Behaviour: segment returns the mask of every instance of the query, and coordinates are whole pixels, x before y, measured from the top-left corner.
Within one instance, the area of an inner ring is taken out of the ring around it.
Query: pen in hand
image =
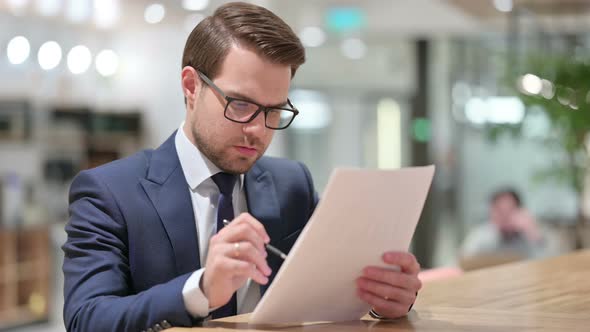
[[[287,255],[275,247],[269,244],[265,244],[265,248],[272,253],[284,260],[287,258]],[[226,219],[224,219],[223,222],[224,226],[228,226],[230,223],[231,222]]]

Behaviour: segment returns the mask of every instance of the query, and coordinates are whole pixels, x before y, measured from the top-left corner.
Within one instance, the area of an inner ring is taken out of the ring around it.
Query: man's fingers
[[[384,262],[390,265],[394,265],[399,266],[402,272],[413,274],[417,274],[420,270],[420,266],[416,259],[414,255],[406,252],[387,252],[383,254],[382,258]]]
[[[400,272],[393,271],[382,268],[376,267],[368,267],[363,270],[363,277],[399,288],[406,289],[414,293],[418,291],[422,287],[422,283],[416,276],[407,274]]]
[[[265,229],[265,228],[262,223],[261,223],[251,215],[248,213],[243,213],[233,220],[237,224],[246,224],[253,228],[257,233],[263,240],[264,243],[268,243],[270,242],[270,238]]]
[[[262,285],[266,285],[269,281],[269,278],[261,273],[259,269],[258,269],[253,265],[251,265],[251,267],[250,274],[247,276],[257,283]]]
[[[236,260],[240,260],[248,262],[254,265],[263,275],[268,276],[271,274],[271,270],[266,261],[266,252],[262,253],[249,242],[235,242],[235,243],[224,244],[224,254],[225,256]]]
[[[265,251],[264,246],[264,240],[254,228],[248,223],[243,222],[241,223],[233,224],[233,223],[221,230],[216,236],[217,242],[233,243],[238,242],[249,242],[253,244],[261,252]]]
[[[257,269],[256,265],[251,263],[244,260],[234,259],[229,257],[225,257],[224,259],[220,261],[220,266],[224,273],[229,276],[237,277],[250,278],[256,282],[260,284],[265,284],[269,282],[268,277],[262,274],[259,269]]]
[[[369,279],[363,278],[358,278],[357,281],[357,286],[362,290],[373,294],[384,299],[401,303],[406,305],[409,307],[415,301],[416,297],[415,293],[402,288],[394,287],[384,283],[374,281]]]

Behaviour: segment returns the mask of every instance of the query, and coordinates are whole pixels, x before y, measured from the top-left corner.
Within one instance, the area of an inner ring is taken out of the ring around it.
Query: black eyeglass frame
[[[282,107],[268,107],[257,103],[252,101],[239,98],[235,98],[227,96],[219,87],[214,84],[212,80],[208,78],[205,74],[197,70],[198,75],[205,83],[216,91],[226,100],[226,104],[224,108],[224,117],[229,120],[233,122],[240,123],[248,123],[255,119],[261,112],[264,112],[265,120],[265,127],[270,129],[277,130],[282,130],[288,128],[295,118],[299,113],[299,112],[293,105],[289,99],[286,100],[290,108]],[[247,120],[243,121],[237,120],[231,118],[227,115],[228,105],[233,101],[237,101],[246,102],[258,106],[258,108]],[[285,125],[281,127],[272,127],[267,124],[267,115],[270,110],[278,110],[287,111],[293,113],[293,114],[289,122]]]

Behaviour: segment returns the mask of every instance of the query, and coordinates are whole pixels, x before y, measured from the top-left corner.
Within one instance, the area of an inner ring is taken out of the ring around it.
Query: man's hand
[[[510,219],[511,225],[516,231],[524,234],[529,241],[535,243],[542,240],[542,235],[538,227],[535,219],[532,214],[525,209],[521,208],[512,213]]]
[[[417,276],[421,268],[416,259],[412,254],[401,252],[386,252],[382,257],[385,263],[392,266],[392,269],[372,266],[366,267],[363,271],[363,275],[357,279],[357,293],[360,299],[371,305],[376,313],[387,318],[393,319],[405,316],[414,302],[418,291],[423,286]]]
[[[210,239],[208,255],[202,280],[202,291],[209,301],[210,308],[222,306],[230,300],[234,292],[245,284],[249,278],[260,284],[266,284],[271,273],[271,270],[266,261],[267,254],[264,245],[271,240],[265,230],[263,225],[248,213],[242,213],[229,224]]]

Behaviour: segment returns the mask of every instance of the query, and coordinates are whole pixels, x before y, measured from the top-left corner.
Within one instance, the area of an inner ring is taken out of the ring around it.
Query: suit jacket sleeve
[[[67,241],[62,248],[65,254],[63,269],[65,278],[64,293],[64,320],[68,331],[141,331],[165,320],[174,326],[190,326],[193,322],[186,310],[182,295],[182,289],[190,273],[185,274],[136,294],[132,292],[128,252],[126,225],[118,205],[106,185],[90,171],[81,173],[74,181],[70,190],[70,220],[66,227]]]

